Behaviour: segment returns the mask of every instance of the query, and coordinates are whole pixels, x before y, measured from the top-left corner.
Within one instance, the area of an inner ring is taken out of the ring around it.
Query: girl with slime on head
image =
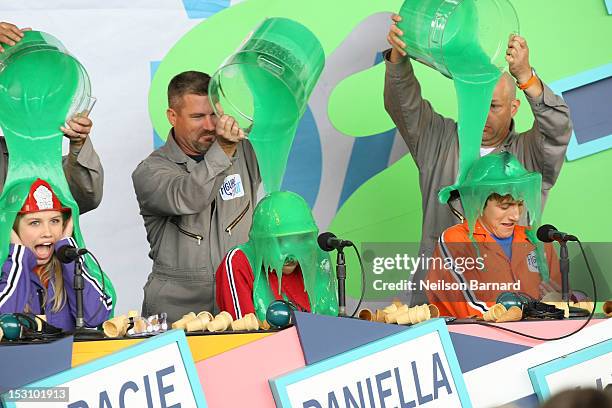
[[[317,244],[318,229],[308,206],[302,197],[292,192],[274,192],[262,199],[255,209],[248,242],[229,251],[218,268],[216,275],[216,297],[219,308],[228,312],[236,319],[254,312],[260,321],[265,320],[266,311],[271,302],[283,299],[290,302],[299,310],[320,314],[337,316],[338,308],[336,279],[327,253],[321,251]]]

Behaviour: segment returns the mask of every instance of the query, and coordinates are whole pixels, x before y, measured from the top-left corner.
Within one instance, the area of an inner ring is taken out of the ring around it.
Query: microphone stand
[[[559,258],[562,289],[562,301],[568,305],[569,311],[569,317],[586,317],[590,315],[589,311],[584,309],[571,306],[569,306],[570,299],[569,276],[569,270],[570,268],[568,251],[567,246],[567,242],[563,240],[564,241],[559,241],[560,247],[560,260]]]
[[[80,256],[75,260],[74,281],[74,287],[76,299],[76,313],[74,339],[85,340],[102,339],[105,335],[96,329],[89,329],[84,327],[84,317],[83,298],[84,280],[82,272],[82,265]]]
[[[74,287],[76,299],[76,329],[81,329],[84,327],[83,306],[83,297],[84,281],[82,273],[82,269],[80,257],[75,260],[74,281]]]
[[[338,311],[338,316],[342,317],[346,317],[346,306],[345,287],[346,273],[345,256],[343,252],[343,248],[340,246],[337,250],[337,262],[336,269],[338,284],[338,300],[339,304]]]
[[[566,241],[560,241],[560,261],[559,259],[560,267],[560,271],[562,283],[562,298],[563,302],[567,303],[570,301],[569,290],[569,259],[567,245]]]

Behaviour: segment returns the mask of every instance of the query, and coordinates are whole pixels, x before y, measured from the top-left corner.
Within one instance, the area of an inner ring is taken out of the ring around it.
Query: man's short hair
[[[493,201],[500,204],[503,203],[507,202],[516,203],[521,203],[524,201],[522,200],[518,200],[514,198],[511,194],[501,195],[497,193],[491,193],[487,198],[484,205],[483,210],[487,205],[489,201]]]
[[[516,201],[512,195],[510,194],[503,195],[503,196],[497,193],[492,193],[487,197],[487,201],[492,200],[497,202],[512,201]]]
[[[179,74],[172,78],[169,84],[167,93],[168,97],[168,106],[172,108],[179,108],[181,97],[188,94],[192,94],[204,96],[208,95],[208,88],[211,77],[205,73],[197,71],[187,71]]]

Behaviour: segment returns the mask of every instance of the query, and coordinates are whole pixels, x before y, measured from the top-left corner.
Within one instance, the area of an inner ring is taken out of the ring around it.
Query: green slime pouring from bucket
[[[502,74],[500,66],[504,61],[508,35],[518,32],[518,21],[514,8],[507,0],[406,0],[399,13],[403,20],[397,25],[402,31],[407,51],[415,59],[437,70],[454,81],[458,102],[459,169],[455,184],[440,189],[438,196],[440,202],[446,204],[453,190],[459,190],[465,214],[470,230],[470,239],[477,218],[481,213],[487,198],[491,193],[510,194],[517,200],[524,200],[528,206],[529,218],[528,222],[531,227],[539,224],[541,215],[540,197],[541,191],[541,175],[526,172],[516,158],[508,153],[480,157],[482,136],[494,90]],[[530,229],[526,234],[535,246],[540,273],[544,281],[549,281],[549,273],[544,254],[543,244],[536,239],[534,231]]]
[[[269,18],[257,27],[237,52],[230,56],[226,62],[213,74],[209,88],[209,97],[218,116],[220,111],[235,118],[248,137],[255,150],[265,190],[269,193],[280,190],[289,154],[299,121],[307,107],[308,99],[323,69],[325,57],[321,44],[311,31],[302,25],[292,20],[284,18]]]
[[[85,247],[79,221],[79,208],[70,191],[62,165],[62,133],[59,128],[67,118],[78,112],[83,112],[88,104],[90,89],[89,78],[83,66],[69,54],[59,40],[45,32],[27,31],[21,41],[0,55],[0,126],[3,130],[10,155],[7,178],[0,199],[0,259],[6,259],[8,252],[11,232],[15,219],[27,196],[31,185],[39,177],[48,182],[63,205],[71,209],[74,226],[73,236],[80,247]],[[89,274],[102,284],[102,277],[100,269],[90,256],[86,255],[85,262]],[[105,292],[115,300],[115,291],[109,279],[106,275],[104,281]]]
[[[483,131],[495,87],[501,75],[498,61],[505,61],[504,54],[509,33],[518,31],[518,23],[513,7],[505,0],[461,0],[457,1],[443,0],[406,0],[399,13],[403,20],[397,25],[404,33],[403,37],[408,53],[417,60],[436,69],[446,76],[453,79],[458,101],[459,166],[457,179],[454,185],[445,187],[439,193],[439,201],[444,204],[448,201],[451,191],[455,190],[464,178],[472,163],[480,157],[480,149]]]

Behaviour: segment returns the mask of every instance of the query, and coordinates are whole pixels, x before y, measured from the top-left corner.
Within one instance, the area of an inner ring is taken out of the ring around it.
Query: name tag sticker
[[[244,196],[244,190],[240,174],[234,174],[226,177],[220,189],[220,193],[221,197],[224,201],[230,200]]]
[[[527,255],[527,260],[528,270],[531,272],[539,272],[539,269],[537,264],[537,260],[536,255],[534,250]]]

